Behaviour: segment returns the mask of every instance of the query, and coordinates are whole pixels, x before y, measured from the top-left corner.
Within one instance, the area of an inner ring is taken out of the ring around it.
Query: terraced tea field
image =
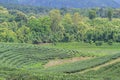
[[[96,66],[98,66],[106,63],[115,59],[120,58],[120,53],[112,55],[96,58],[87,60],[74,62],[75,63],[69,63],[64,65],[52,67],[47,69],[45,69],[44,73],[45,71],[50,72],[48,71],[52,72],[54,71],[55,72],[59,72],[70,73],[74,73],[82,71],[87,69],[92,68]]]
[[[119,80],[120,77],[118,76],[120,72],[120,44],[118,43],[113,44],[115,45],[110,46],[106,44],[105,44],[101,46],[96,46],[93,44],[90,45],[86,43],[76,43],[59,43],[56,45],[49,44],[43,45],[44,44],[39,45],[25,44],[0,43],[0,80]]]
[[[20,45],[16,46],[18,45],[6,45],[2,44],[4,45],[0,45],[0,62],[4,64],[7,64],[12,66],[21,67],[28,65],[35,64],[39,62],[42,64],[46,63],[47,61],[53,59],[57,58],[60,59],[69,58],[74,56],[74,54],[79,54],[79,52],[78,51],[74,51],[74,52],[68,50],[64,50],[54,49],[41,47],[32,45],[27,45],[29,46],[24,45],[18,46]]]

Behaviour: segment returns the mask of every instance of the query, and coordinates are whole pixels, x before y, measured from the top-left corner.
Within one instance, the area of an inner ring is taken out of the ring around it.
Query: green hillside
[[[94,44],[90,45],[88,46],[90,47],[84,46],[89,44],[81,43],[83,45],[80,45],[77,43],[79,47],[79,49],[75,50],[74,48],[73,50],[67,49],[62,49],[56,46],[50,46],[51,44],[39,45],[25,44],[16,44],[4,43],[0,43],[0,63],[2,64],[0,67],[0,76],[1,80],[8,79],[6,80],[11,80],[15,79],[20,80],[20,79],[29,80],[29,79],[36,80],[48,80],[46,79],[53,80],[65,80],[67,79],[72,80],[72,79],[76,80],[80,79],[83,80],[87,80],[89,79],[94,80],[99,79],[103,80],[106,78],[108,78],[112,80],[119,78],[117,75],[120,74],[115,71],[118,71],[119,73],[119,65],[119,61],[115,62],[111,64],[106,65],[95,71],[91,71],[93,70],[90,68],[95,68],[95,67],[103,65],[107,63],[115,60],[120,58],[120,53],[116,53],[116,50],[120,51],[120,48],[111,46],[104,44],[109,48],[104,49],[104,46],[99,47],[99,46],[94,47],[96,46]],[[90,59],[86,60],[81,60],[73,62],[68,62],[67,64],[63,64],[65,63],[55,66],[46,68],[43,66],[49,62],[49,61],[54,60],[64,60],[71,59],[74,57],[91,57]],[[83,52],[85,51],[79,51],[84,48],[93,50],[91,51],[95,53],[97,49],[99,51],[100,49],[105,50],[104,53],[104,55],[99,55],[96,53],[96,55],[91,53],[91,55],[83,55]],[[71,43],[68,43],[69,45],[74,47],[75,43],[69,44]],[[111,77],[108,76],[109,74],[113,76],[114,77],[109,76]],[[112,54],[108,53],[106,52],[112,52]],[[114,44],[114,46],[118,45],[119,44]],[[111,74],[116,74],[115,76]],[[112,69],[112,73],[110,73],[111,71]],[[58,43],[61,44],[63,43]],[[66,45],[68,44],[63,44]]]
[[[120,7],[119,3],[116,3],[120,0],[103,0],[105,1],[97,0],[73,0],[75,1],[69,0],[55,0],[57,1],[51,0],[46,0],[48,1],[42,0],[36,0],[32,1],[28,0],[11,0],[13,1],[7,0],[1,0],[0,2],[3,3],[11,3],[16,4],[14,3],[28,5],[36,6],[51,7],[55,7],[59,8],[63,7],[74,8],[85,8],[100,7],[114,7],[115,8]]]

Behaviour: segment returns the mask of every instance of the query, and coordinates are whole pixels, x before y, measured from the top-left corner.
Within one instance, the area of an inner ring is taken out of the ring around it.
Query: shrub
[[[97,41],[95,42],[96,46],[101,46],[103,43],[103,41]]]
[[[4,78],[0,78],[0,80],[7,80]]]
[[[113,44],[112,40],[109,40],[108,43],[108,45],[112,45]]]

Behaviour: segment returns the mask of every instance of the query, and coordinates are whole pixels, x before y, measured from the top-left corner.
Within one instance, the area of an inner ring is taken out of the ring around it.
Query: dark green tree
[[[111,9],[107,11],[109,12],[107,14],[109,21],[113,21],[112,20],[113,13]]]
[[[51,28],[50,29],[51,22],[50,18],[46,16],[47,17],[42,17],[38,19],[36,18],[32,18],[28,21],[28,25],[30,28],[32,34],[31,35],[32,39],[31,39],[33,43],[47,42],[51,41],[50,40]]]
[[[93,20],[96,16],[96,11],[94,10],[90,10],[89,13],[89,19]]]

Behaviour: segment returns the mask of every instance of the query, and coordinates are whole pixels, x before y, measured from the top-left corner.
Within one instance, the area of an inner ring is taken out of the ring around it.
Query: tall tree
[[[113,21],[112,20],[113,13],[111,9],[109,9],[108,12],[107,16],[108,16],[109,21]]]
[[[74,13],[73,17],[73,21],[74,25],[78,25],[82,18],[81,17],[79,13],[77,12],[75,13]]]
[[[93,20],[96,16],[96,11],[94,10],[90,10],[89,13],[89,19]]]
[[[65,29],[65,34],[64,41],[73,41],[74,39],[74,28],[73,24],[72,15],[68,13],[66,15],[65,13],[62,23]]]
[[[51,10],[49,14],[50,18],[52,22],[51,25],[51,29],[53,32],[57,32],[59,28],[59,26],[61,19],[61,15],[59,10]]]
[[[36,18],[31,18],[28,23],[28,25],[30,28],[32,35],[31,33],[32,37],[32,42],[34,43],[45,42],[49,42],[49,38],[51,33],[51,27],[50,29],[51,23],[51,22],[50,18],[46,16],[47,17],[42,17],[38,19]]]
[[[53,38],[52,41],[54,42],[61,41],[63,37],[64,29],[64,28],[61,22],[62,21],[62,17],[59,10],[51,10],[49,14],[51,21],[51,28],[52,32],[53,36],[52,34]]]
[[[29,42],[29,38],[30,30],[28,27],[24,26],[22,26],[22,27],[18,29],[16,33],[17,33],[17,37],[18,39],[21,43],[25,43]]]

